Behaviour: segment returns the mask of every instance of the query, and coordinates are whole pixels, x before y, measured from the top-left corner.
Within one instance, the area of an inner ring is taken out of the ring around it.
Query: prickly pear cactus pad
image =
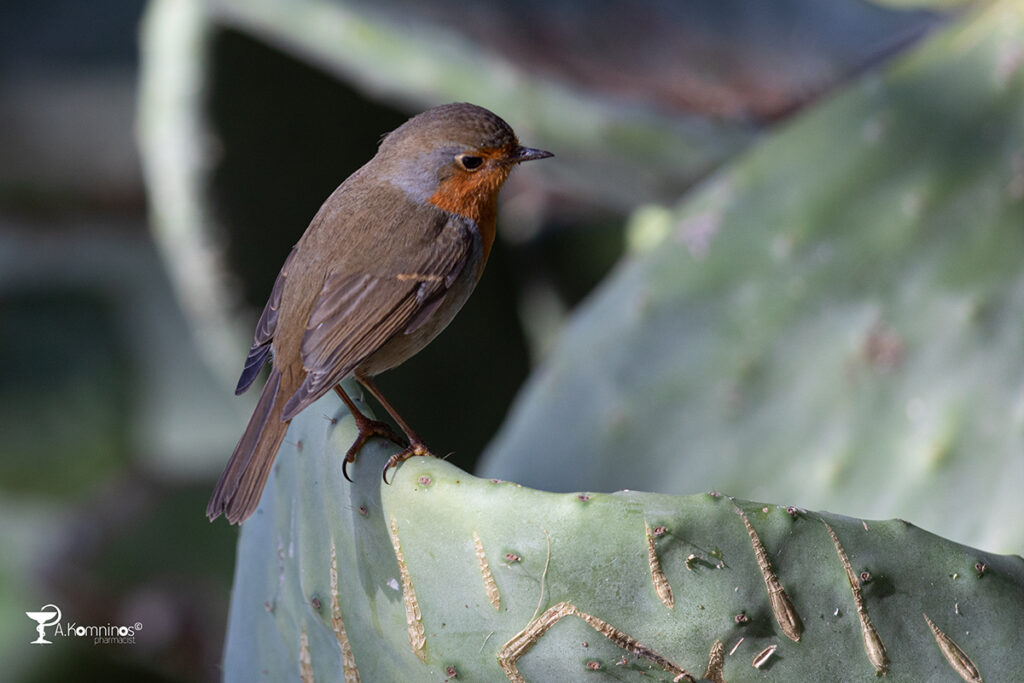
[[[437,458],[413,458],[398,468],[391,485],[382,484],[379,471],[394,447],[374,439],[353,466],[354,484],[342,479],[340,462],[355,433],[351,418],[332,393],[295,418],[257,513],[242,526],[225,658],[226,681],[693,681],[872,681],[881,673],[890,681],[1011,681],[1024,676],[1024,558],[983,553],[939,538],[903,521],[868,521],[739,500],[713,493],[680,497],[632,492],[601,494],[540,492],[509,482],[475,478]]]
[[[552,490],[631,488],[675,493],[717,488],[744,495],[862,516],[905,517],[962,542],[1011,553],[1024,549],[1024,513],[1019,491],[1024,472],[1024,4],[1004,1],[977,4],[953,25],[779,130],[672,208],[648,207],[633,217],[632,252],[574,317],[544,365],[534,374],[486,456],[481,473]]]

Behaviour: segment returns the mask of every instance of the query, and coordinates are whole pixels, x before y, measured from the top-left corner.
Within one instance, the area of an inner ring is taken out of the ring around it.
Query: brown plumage
[[[481,275],[494,239],[498,191],[516,163],[551,156],[549,152],[521,147],[511,128],[494,113],[474,105],[461,103],[438,107],[417,115],[384,138],[376,155],[331,193],[285,261],[259,322],[235,393],[242,393],[251,385],[268,359],[272,358],[272,369],[258,404],[215,489],[206,511],[211,521],[223,513],[232,524],[245,520],[255,509],[290,420],[328,391],[335,389],[355,416],[361,434],[346,456],[346,466],[369,436],[382,435],[395,439],[387,425],[364,418],[337,383],[352,375],[376,396],[404,430],[410,445],[388,461],[390,466],[411,455],[429,454],[429,450],[380,394],[369,378],[407,360],[443,330],[466,301]]]

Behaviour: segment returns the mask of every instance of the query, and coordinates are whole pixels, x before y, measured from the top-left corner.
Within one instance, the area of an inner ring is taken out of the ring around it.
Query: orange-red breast
[[[206,511],[211,521],[223,513],[232,524],[245,520],[256,509],[273,462],[291,418],[329,391],[336,390],[356,419],[360,435],[347,454],[343,467],[353,460],[359,448],[373,434],[397,438],[385,424],[364,417],[338,383],[351,375],[373,393],[406,433],[409,446],[389,460],[389,467],[412,455],[431,453],[374,386],[371,377],[398,365],[419,351],[446,327],[470,295],[480,277],[494,240],[498,192],[515,164],[551,156],[547,151],[522,147],[509,125],[494,113],[472,104],[458,103],[433,108],[412,118],[383,139],[376,155],[332,192],[286,259],[260,318],[235,394],[245,392],[272,356],[272,370],[253,414],[217,484]]]

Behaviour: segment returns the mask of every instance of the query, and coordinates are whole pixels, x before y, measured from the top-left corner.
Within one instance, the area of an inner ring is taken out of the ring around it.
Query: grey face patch
[[[436,191],[442,179],[454,171],[455,156],[464,149],[459,146],[446,146],[441,148],[407,157],[402,157],[394,160],[395,172],[387,174],[388,181],[398,187],[410,198],[419,203],[426,202]]]

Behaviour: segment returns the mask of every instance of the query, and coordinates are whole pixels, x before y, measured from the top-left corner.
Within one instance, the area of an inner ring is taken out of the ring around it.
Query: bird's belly
[[[446,328],[468,299],[476,284],[479,259],[470,259],[456,280],[445,294],[444,299],[435,311],[413,332],[409,334],[402,332],[395,334],[378,349],[362,361],[356,369],[359,373],[372,376],[397,366],[420,351]]]

